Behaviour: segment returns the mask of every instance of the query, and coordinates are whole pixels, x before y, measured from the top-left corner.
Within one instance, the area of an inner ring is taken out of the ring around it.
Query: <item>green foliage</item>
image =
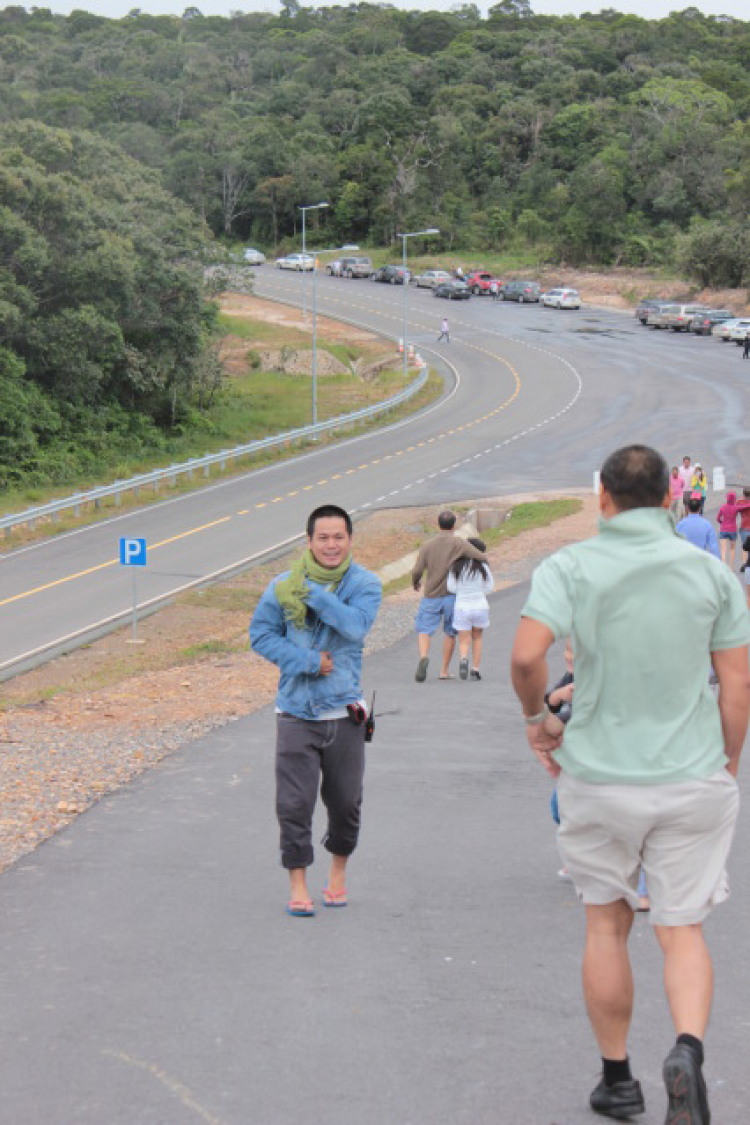
[[[739,288],[750,285],[750,230],[746,221],[694,220],[688,233],[679,237],[677,244],[677,256],[680,266],[703,287],[724,287]]]

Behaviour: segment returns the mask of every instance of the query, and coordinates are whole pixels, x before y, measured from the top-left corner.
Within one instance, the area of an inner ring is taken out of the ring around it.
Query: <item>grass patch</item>
[[[507,520],[499,527],[487,529],[481,536],[490,548],[507,539],[512,538],[524,532],[547,526],[558,519],[578,513],[583,505],[579,498],[561,498],[553,500],[524,503],[515,506]]]
[[[176,654],[177,662],[198,660],[206,656],[218,654],[227,654],[242,651],[247,647],[234,643],[216,639],[199,643],[179,649]]]

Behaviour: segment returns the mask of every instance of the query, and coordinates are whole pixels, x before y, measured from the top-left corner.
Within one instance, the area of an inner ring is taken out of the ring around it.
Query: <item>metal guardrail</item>
[[[429,369],[425,366],[418,377],[401,392],[384,401],[348,414],[343,414],[319,423],[197,458],[98,488],[83,492],[14,514],[0,517],[0,527],[9,538],[13,528],[24,524],[32,530],[36,521],[48,517],[56,520],[61,512],[73,509],[75,515],[79,516],[84,505],[92,504],[98,509],[102,500],[114,496],[115,506],[119,506],[121,493],[131,491],[137,496],[141,487],[152,486],[157,493],[160,484],[166,481],[174,487],[180,474],[192,478],[196,470],[202,469],[206,478],[210,476],[211,467],[218,464],[221,472],[226,468],[227,462],[253,455],[276,446],[290,444],[359,422],[391,410],[407,401],[423,387],[428,377]]]

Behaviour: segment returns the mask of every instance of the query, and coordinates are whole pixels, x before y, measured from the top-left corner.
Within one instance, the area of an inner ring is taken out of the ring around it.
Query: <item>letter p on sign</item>
[[[124,566],[146,566],[146,539],[135,538],[120,538],[120,564]]]

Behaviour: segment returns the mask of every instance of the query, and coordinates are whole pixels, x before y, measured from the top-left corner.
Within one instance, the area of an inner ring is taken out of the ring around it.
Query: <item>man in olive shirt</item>
[[[461,537],[453,533],[456,517],[452,511],[444,510],[438,517],[439,534],[424,544],[420,549],[412,574],[413,589],[419,590],[425,570],[427,571],[424,594],[421,599],[415,623],[415,629],[418,635],[419,661],[415,677],[418,682],[424,682],[427,675],[430,640],[442,620],[444,634],[443,661],[440,679],[449,679],[449,665],[454,651],[456,632],[453,626],[453,610],[456,595],[448,593],[447,583],[448,573],[453,562],[462,557],[486,561],[486,556]]]
[[[713,555],[697,550],[676,534],[669,508],[668,467],[656,451],[638,444],[613,452],[601,470],[599,536],[560,550],[537,568],[514,643],[511,675],[524,712],[530,747],[558,784],[560,852],[587,910],[583,981],[587,1010],[602,1056],[603,1077],[589,1099],[594,1111],[619,1120],[645,1111],[641,1088],[630,1072],[627,1042],[633,1007],[633,984],[627,944],[637,902],[638,871],[642,865],[648,884],[652,922],[663,954],[665,988],[678,1039],[662,1066],[669,1103],[665,1125],[709,1125],[710,1115],[702,1070],[704,1037],[712,999],[712,967],[701,923],[728,894],[725,869],[739,804],[736,776],[750,711],[748,660],[750,617],[734,574]],[[575,702],[564,736],[545,732],[546,653],[553,641],[570,636],[575,660]],[[718,701],[708,683],[712,661],[718,681]],[[685,613],[685,589],[690,591],[690,612]]]

